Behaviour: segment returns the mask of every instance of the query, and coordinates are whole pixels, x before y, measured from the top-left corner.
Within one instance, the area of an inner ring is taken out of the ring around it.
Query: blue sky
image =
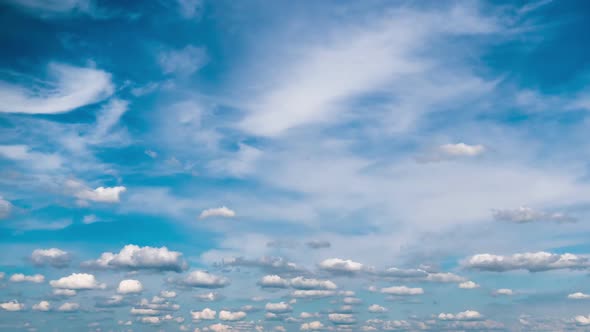
[[[2,50],[0,61],[0,331],[8,331],[544,331],[586,331],[590,326],[588,273],[590,269],[589,217],[590,177],[588,171],[590,117],[590,4],[585,1],[212,1],[188,0],[143,2],[8,0],[0,4]]]

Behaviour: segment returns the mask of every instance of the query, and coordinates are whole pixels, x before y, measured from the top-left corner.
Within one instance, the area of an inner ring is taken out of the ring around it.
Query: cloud
[[[18,283],[23,282],[42,283],[46,280],[44,276],[40,274],[30,275],[26,275],[19,273],[15,274],[14,274],[10,277],[9,281]]]
[[[58,15],[74,13],[79,13],[94,14],[95,8],[92,0],[79,0],[57,1],[31,0],[24,1],[12,0],[7,1],[25,9],[36,13],[42,16],[53,15]]]
[[[119,307],[125,306],[129,304],[128,303],[124,301],[124,297],[121,295],[112,295],[112,296],[105,298],[99,298],[96,303],[96,307],[102,308]]]
[[[392,286],[394,287],[381,288],[381,293],[392,295],[400,296],[413,295],[419,295],[424,294],[424,290],[421,288],[410,288],[406,286]]]
[[[500,289],[498,289],[493,292],[493,295],[499,296],[498,295],[510,296],[514,294],[514,291],[510,289],[504,288]]]
[[[205,288],[222,288],[227,286],[231,283],[229,279],[221,276],[217,276],[205,271],[198,270],[191,272],[184,278],[179,281],[180,284],[192,287]]]
[[[185,18],[197,18],[201,16],[203,9],[203,0],[177,0],[177,1],[181,15]]]
[[[258,284],[259,285],[264,288],[288,288],[290,284],[289,280],[288,279],[284,279],[277,275],[267,275],[262,277]]]
[[[471,145],[463,143],[457,143],[455,144],[446,144],[438,146],[435,150],[427,154],[420,156],[416,158],[418,162],[437,162],[462,158],[475,157],[483,154],[487,149],[482,145]]]
[[[247,315],[245,312],[241,311],[234,312],[223,310],[222,309],[219,313],[219,319],[223,321],[236,321],[244,319]]]
[[[559,223],[576,222],[577,219],[561,212],[557,212],[549,213],[551,212],[538,211],[528,207],[519,207],[519,208],[510,210],[510,209],[493,210],[493,216],[495,220],[500,221],[516,223],[524,223],[544,221],[555,222]]]
[[[206,320],[214,320],[216,317],[216,311],[209,308],[206,308],[201,311],[192,311],[190,312],[193,320],[195,321]]]
[[[54,288],[73,290],[103,289],[107,286],[106,285],[97,281],[94,275],[90,274],[82,273],[74,273],[69,276],[61,278],[57,280],[51,280],[50,285]]]
[[[75,290],[71,289],[54,289],[53,292],[54,295],[59,296],[64,296],[71,297],[76,295],[77,293]]]
[[[217,208],[212,208],[201,211],[200,218],[203,219],[211,217],[218,217],[231,218],[235,217],[236,213],[232,210],[224,206]]]
[[[574,318],[574,322],[575,321],[577,325],[584,326],[590,325],[590,316],[585,316],[579,315]]]
[[[383,276],[397,278],[424,278],[428,277],[429,273],[421,269],[401,269],[393,267],[389,268],[379,274]]]
[[[303,331],[317,331],[322,330],[324,329],[324,325],[319,321],[313,321],[308,323],[304,323],[300,326],[300,330]]]
[[[48,74],[53,80],[49,86],[30,89],[7,82],[0,82],[0,99],[4,101],[0,107],[0,112],[36,114],[53,114],[69,112],[80,107],[95,103],[105,99],[114,92],[114,87],[111,81],[111,75],[103,71],[93,68],[84,68],[55,63],[49,63],[48,68]]]
[[[481,320],[483,317],[479,312],[471,310],[465,310],[467,311],[457,313],[457,314],[446,313],[442,313],[438,315],[438,319],[441,320],[455,320],[460,321],[477,320]]]
[[[171,291],[163,290],[160,292],[160,296],[166,298],[174,298],[178,295],[177,294],[175,291]]]
[[[12,311],[12,312],[16,311],[20,311],[24,310],[25,306],[24,304],[20,303],[16,300],[13,300],[11,301],[0,303],[0,308],[6,311]]]
[[[135,270],[147,270],[170,271],[180,272],[186,269],[187,265],[182,257],[182,253],[170,250],[166,247],[157,248],[148,246],[142,247],[130,244],[123,247],[119,253],[104,252],[97,260],[84,262],[83,265],[89,267],[106,269],[113,268]]]
[[[31,256],[31,260],[34,265],[41,266],[46,266],[46,265],[59,268],[67,267],[70,264],[71,258],[69,253],[60,249],[56,248],[51,248],[47,249],[36,249],[32,252]]]
[[[269,303],[271,302],[265,304],[265,310],[272,313],[285,313],[290,312],[294,309],[287,303],[285,302],[273,303]]]
[[[117,292],[121,294],[130,294],[141,293],[143,290],[143,286],[140,281],[132,279],[128,279],[126,280],[122,280],[119,284],[118,289],[117,287]]]
[[[32,151],[30,147],[26,145],[0,145],[0,156],[4,158],[23,163],[32,168],[43,170],[55,170],[62,167],[63,161],[59,155]]]
[[[554,254],[546,252],[536,252],[534,253],[520,253],[507,256],[488,254],[479,254],[470,257],[463,262],[464,266],[470,268],[483,271],[504,272],[514,270],[527,270],[530,272],[537,272],[562,269],[586,269],[589,265],[587,258],[568,253],[562,254]]]
[[[350,314],[334,313],[332,313],[328,315],[328,319],[333,323],[337,325],[348,325],[355,324],[356,320],[354,316]]]
[[[465,281],[465,278],[452,273],[446,272],[442,272],[444,273],[429,273],[425,279],[427,281],[445,283],[459,283]]]
[[[479,288],[480,286],[480,285],[472,281],[466,281],[461,283],[460,283],[458,287],[462,289],[472,289]]]
[[[569,299],[573,299],[577,300],[582,299],[590,299],[590,295],[581,292],[578,292],[570,294],[566,297]]]
[[[78,303],[70,302],[66,302],[59,306],[57,310],[63,312],[74,312],[79,310],[80,306]]]
[[[12,204],[8,201],[2,198],[2,196],[0,196],[0,220],[3,219],[7,218],[10,214],[12,210]]]
[[[338,258],[329,258],[331,259],[326,259],[322,261],[319,265],[320,269],[336,273],[354,273],[359,272],[363,270],[363,264],[350,260],[346,260]]]
[[[36,311],[49,311],[51,308],[51,306],[49,302],[47,301],[41,301],[38,303],[33,305],[32,309]]]
[[[120,195],[127,191],[126,187],[122,186],[108,187],[99,187],[95,189],[88,188],[88,187],[81,183],[73,180],[67,180],[66,187],[70,190],[72,190],[75,197],[84,202],[89,201],[103,203],[120,203]]]
[[[208,329],[213,332],[229,332],[233,330],[231,326],[218,323],[216,324],[215,324],[208,326]]]
[[[207,64],[208,60],[208,56],[205,48],[201,47],[196,47],[192,45],[186,45],[183,49],[166,51],[160,53],[159,58],[159,63],[162,69],[165,74],[173,74],[189,76]]]
[[[336,294],[336,292],[331,290],[294,290],[294,291],[290,293],[293,298],[321,298],[328,297],[332,296]]]
[[[330,280],[323,280],[310,278],[306,278],[299,276],[291,279],[290,284],[292,288],[306,290],[316,289],[333,290],[337,288],[336,284]]]
[[[374,304],[368,307],[368,311],[372,313],[382,313],[387,312],[387,309],[384,307],[377,304]]]
[[[131,314],[134,315],[155,315],[159,314],[159,310],[154,309],[150,308],[138,308],[132,307],[130,311]]]
[[[331,243],[328,241],[314,240],[306,243],[307,246],[312,249],[320,249],[329,248],[331,247]]]

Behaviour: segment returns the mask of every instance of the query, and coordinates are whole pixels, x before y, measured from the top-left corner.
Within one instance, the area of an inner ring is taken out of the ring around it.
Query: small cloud
[[[151,158],[155,159],[156,158],[158,157],[158,153],[154,151],[147,149],[149,150],[145,150],[144,153]]]
[[[51,248],[47,249],[35,249],[32,253],[30,258],[33,264],[39,266],[50,266],[58,268],[66,267],[70,264],[71,258],[70,254],[67,252],[57,248]]]
[[[472,281],[468,281],[460,283],[458,287],[462,289],[472,289],[479,288],[480,286],[480,285]]]
[[[432,151],[423,155],[417,157],[416,161],[423,163],[439,162],[451,160],[461,158],[466,158],[475,157],[483,154],[487,149],[482,145],[471,145],[463,143],[457,143],[455,144],[447,144],[441,145]]]
[[[579,300],[582,299],[590,299],[590,295],[581,292],[577,292],[575,293],[570,294],[566,297],[569,299]]]
[[[525,223],[545,221],[560,223],[576,222],[577,219],[561,212],[548,212],[540,211],[527,207],[522,206],[516,209],[498,209],[492,211],[494,219],[498,221],[517,223]]]
[[[200,219],[203,219],[213,217],[218,217],[231,218],[235,217],[236,213],[232,210],[224,206],[217,208],[213,208],[207,209],[202,211],[200,215]]]
[[[165,74],[174,74],[186,76],[190,76],[191,75],[201,68],[206,65],[209,59],[205,48],[201,47],[196,47],[192,45],[188,45],[181,50],[173,50],[161,52],[159,56],[159,62],[162,69]]]

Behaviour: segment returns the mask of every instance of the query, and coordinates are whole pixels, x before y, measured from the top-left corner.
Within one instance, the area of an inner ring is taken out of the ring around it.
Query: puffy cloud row
[[[148,246],[142,247],[130,244],[123,247],[119,253],[104,252],[97,260],[84,262],[82,266],[104,269],[115,268],[133,270],[148,270],[171,271],[179,272],[186,269],[187,265],[182,257],[182,253],[170,250],[166,247],[157,248]]]
[[[490,271],[501,272],[513,270],[527,270],[531,272],[536,272],[561,269],[585,269],[589,267],[589,263],[588,258],[568,253],[564,254],[554,254],[546,252],[536,252],[534,253],[520,253],[507,256],[488,254],[480,254],[472,256],[466,259],[462,264],[466,267],[483,271]]]

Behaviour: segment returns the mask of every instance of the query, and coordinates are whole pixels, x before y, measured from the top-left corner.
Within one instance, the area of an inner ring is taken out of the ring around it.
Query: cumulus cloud
[[[79,310],[80,306],[78,303],[71,302],[68,302],[64,303],[60,306],[59,306],[57,310],[59,311],[66,312],[74,312]]]
[[[284,302],[274,303],[270,303],[270,302],[265,305],[265,310],[269,312],[276,313],[282,313],[291,312],[293,309],[288,303]]]
[[[501,289],[494,290],[493,295],[499,296],[498,295],[510,296],[514,294],[514,291],[510,289],[505,288],[501,288]]]
[[[368,311],[372,313],[382,313],[387,312],[387,309],[384,307],[377,304],[374,304],[368,307]]]
[[[480,285],[472,281],[468,281],[460,283],[458,287],[464,289],[472,289],[479,288],[480,286]]]
[[[55,288],[73,290],[101,289],[106,287],[105,283],[100,283],[96,280],[95,276],[91,274],[81,273],[74,273],[66,277],[63,277],[57,280],[51,280],[50,285]]]
[[[222,288],[227,286],[231,283],[229,279],[221,276],[214,275],[206,271],[198,270],[191,272],[184,278],[179,281],[180,284],[192,287],[205,288]]]
[[[49,85],[29,88],[4,81],[0,83],[0,99],[4,101],[0,107],[0,112],[13,113],[42,114],[52,114],[68,112],[83,106],[98,102],[110,96],[114,91],[114,87],[111,81],[111,75],[99,69],[77,67],[56,63],[49,63],[48,68],[49,77],[53,80]]]
[[[164,298],[175,298],[177,295],[178,294],[174,291],[163,290],[160,292],[160,296]]]
[[[71,297],[76,295],[77,293],[75,290],[71,289],[54,289],[53,292],[54,295],[59,296],[64,296]]]
[[[33,251],[30,258],[34,265],[41,266],[47,265],[59,268],[65,267],[69,265],[71,260],[70,254],[67,252],[57,248],[51,248],[47,249],[37,249]]]
[[[173,74],[189,76],[204,66],[205,66],[208,61],[208,56],[205,48],[201,47],[196,47],[192,45],[186,45],[183,49],[166,51],[160,53],[159,59],[159,63],[164,73],[169,74]]]
[[[333,323],[337,325],[349,325],[357,323],[355,318],[352,314],[332,313],[328,315],[328,319]]]
[[[540,211],[527,207],[520,207],[516,209],[498,209],[492,211],[494,219],[498,221],[517,223],[526,223],[542,221],[556,222],[558,223],[575,222],[577,219],[564,213],[558,212],[548,212]]]
[[[291,279],[290,284],[292,288],[306,290],[315,289],[319,289],[332,290],[337,288],[336,284],[330,280],[323,280],[319,279],[307,278],[301,276]]]
[[[291,291],[291,296],[295,298],[319,298],[328,297],[332,296],[336,294],[336,292],[331,290],[296,290],[292,292]]]
[[[123,294],[128,294],[141,293],[143,290],[143,286],[140,281],[132,279],[128,279],[126,280],[122,280],[119,284],[117,290],[118,293]]]
[[[231,218],[235,217],[236,213],[232,210],[224,206],[220,207],[207,209],[202,211],[199,217],[202,219],[213,217],[218,217]]]
[[[26,275],[19,273],[16,274],[14,274],[10,277],[9,281],[14,282],[27,282],[38,283],[42,283],[46,280],[44,276],[40,274],[30,275]]]
[[[236,321],[244,319],[247,315],[245,312],[241,311],[234,312],[223,310],[222,309],[219,313],[219,319],[223,321]]]
[[[59,169],[62,165],[63,161],[59,154],[45,153],[34,151],[29,146],[20,144],[18,145],[0,145],[0,156],[7,159],[25,164],[29,167],[40,170],[52,170]],[[9,209],[13,206],[6,202],[3,204],[5,209]]]
[[[187,265],[182,257],[182,253],[174,251],[170,251],[167,247],[156,248],[147,246],[145,247],[140,247],[136,245],[127,245],[118,253],[104,252],[97,260],[85,262],[82,265],[95,268],[115,268],[135,270],[145,270],[174,271],[179,272],[186,269]]]
[[[7,218],[10,214],[12,210],[12,204],[8,201],[2,198],[2,196],[0,196],[0,220],[3,219]]]
[[[94,189],[88,187],[82,183],[73,180],[69,180],[65,183],[68,190],[72,191],[74,196],[79,199],[81,203],[89,201],[101,203],[119,203],[121,194],[127,191],[126,187],[122,186],[108,187],[98,187]]]
[[[324,325],[319,321],[313,321],[308,323],[304,323],[300,326],[300,330],[303,331],[315,331],[322,330],[324,329]]]
[[[13,300],[11,301],[0,303],[0,308],[6,311],[20,311],[24,310],[25,306],[24,304],[20,303],[16,300]]]
[[[446,272],[443,272],[439,273],[429,273],[425,279],[427,281],[445,283],[459,283],[465,281],[465,278],[452,273]]]
[[[584,326],[590,325],[590,316],[586,316],[578,315],[580,316],[575,316],[574,321],[575,321],[577,325]]]
[[[363,267],[363,264],[350,260],[346,260],[338,258],[332,258],[321,261],[319,265],[320,269],[321,269],[335,273],[354,273],[362,271]]]
[[[466,267],[483,271],[487,271],[502,272],[514,270],[527,270],[531,272],[538,272],[550,270],[565,269],[584,269],[588,267],[589,263],[587,258],[569,253],[561,254],[554,254],[546,252],[537,252],[533,253],[520,253],[507,256],[488,254],[480,254],[472,256],[465,260],[462,264]]]
[[[49,302],[47,301],[41,301],[38,303],[33,305],[32,309],[36,311],[49,311],[51,308],[51,306]]]
[[[428,276],[428,272],[424,270],[420,269],[402,269],[393,267],[385,270],[386,271],[381,272],[381,275],[388,277],[399,278],[424,278]]]
[[[417,160],[419,162],[437,162],[454,159],[461,158],[473,157],[478,156],[484,153],[487,149],[482,145],[471,145],[463,143],[459,143],[453,144],[451,143],[438,146],[434,151],[418,157]]]
[[[216,318],[217,311],[216,313],[216,311],[209,308],[206,308],[201,311],[191,311],[191,316],[194,321],[207,320],[212,320]]]
[[[570,294],[566,297],[569,299],[573,299],[577,300],[582,299],[590,299],[590,295],[581,292],[578,292]]]
[[[290,284],[290,281],[281,277],[277,275],[267,275],[262,277],[260,281],[258,283],[261,287],[266,288],[288,288]]]
[[[218,324],[215,324],[208,326],[208,329],[213,332],[228,332],[233,330],[231,326],[222,324],[220,323],[216,323]]]
[[[456,314],[446,313],[441,313],[438,315],[438,319],[443,320],[455,320],[459,321],[478,320],[482,319],[483,317],[479,312],[471,310],[465,310],[467,311],[460,312]]]
[[[420,295],[424,293],[424,290],[421,288],[412,288],[405,286],[392,286],[394,287],[381,288],[381,293],[392,295],[400,296],[413,295]]]

